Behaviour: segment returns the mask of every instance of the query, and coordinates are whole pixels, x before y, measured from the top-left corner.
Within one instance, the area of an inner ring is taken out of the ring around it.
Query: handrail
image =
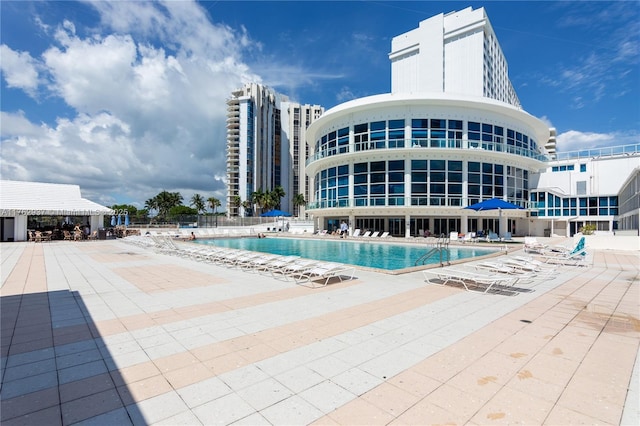
[[[432,257],[436,254],[440,255],[439,256],[439,260],[440,266],[444,266],[444,258],[446,258],[447,265],[450,265],[450,252],[449,247],[450,239],[445,234],[441,234],[438,238],[433,248],[424,254],[420,257],[414,262],[414,266],[424,265],[426,261]]]
[[[543,154],[538,151],[499,142],[491,142],[463,139],[390,139],[371,140],[333,147],[328,147],[316,152],[307,158],[306,163],[307,166],[313,162],[321,159],[338,155],[349,154],[373,150],[406,149],[414,150],[419,149],[453,149],[476,150],[498,152],[502,152],[535,159],[542,162],[547,162],[551,160],[550,156]]]

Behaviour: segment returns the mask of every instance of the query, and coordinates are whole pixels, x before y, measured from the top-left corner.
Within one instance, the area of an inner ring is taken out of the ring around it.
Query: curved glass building
[[[555,133],[546,124],[523,110],[508,78],[506,62],[484,10],[467,8],[463,11],[437,15],[420,23],[419,28],[394,38],[389,56],[392,67],[392,92],[351,101],[332,108],[311,124],[307,132],[307,142],[314,150],[307,162],[306,172],[309,177],[312,201],[306,209],[316,219],[318,228],[333,229],[342,220],[348,219],[352,228],[387,231],[392,235],[413,236],[428,231],[435,234],[489,230],[502,234],[516,231],[517,220],[527,218],[526,210],[504,211],[502,220],[497,220],[495,212],[477,212],[463,208],[486,199],[498,198],[526,208],[530,200],[529,181],[531,175],[544,169],[551,153],[545,148]]]

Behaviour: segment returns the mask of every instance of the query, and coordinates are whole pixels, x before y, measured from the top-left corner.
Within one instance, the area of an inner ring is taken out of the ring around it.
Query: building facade
[[[421,22],[418,28],[393,38],[390,57],[392,72],[391,93],[353,100],[330,109],[309,127],[307,143],[314,149],[306,162],[311,189],[311,201],[307,207],[318,229],[335,230],[344,219],[352,229],[379,231],[405,237],[422,235],[428,230],[431,234],[468,233],[482,230],[514,235],[573,234],[587,224],[596,224],[598,231],[614,231],[618,225],[616,218],[620,213],[618,193],[640,159],[637,145],[627,149],[623,157],[600,152],[600,159],[581,159],[579,167],[581,177],[568,174],[567,165],[577,160],[561,158],[556,152],[556,130],[524,111],[509,79],[507,63],[484,9],[469,9],[438,15]],[[499,198],[522,207],[518,210],[478,212],[464,208],[490,198]],[[633,211],[624,222],[633,223]],[[569,183],[558,184],[560,176]]]
[[[227,103],[227,216],[252,216],[255,212],[249,201],[255,191],[271,191],[277,186],[282,186],[286,195],[281,201],[281,210],[294,211],[293,201],[295,194],[303,194],[308,201],[307,183],[304,172],[306,156],[308,152],[305,141],[306,127],[324,112],[320,106],[302,105],[291,101],[285,96],[265,86],[254,83],[249,83],[232,93]]]

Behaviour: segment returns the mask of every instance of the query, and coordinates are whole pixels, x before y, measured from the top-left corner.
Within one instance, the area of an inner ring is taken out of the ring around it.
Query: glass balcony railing
[[[451,149],[480,150],[506,153],[534,159],[539,161],[546,162],[550,160],[549,156],[541,154],[539,152],[524,148],[502,143],[486,142],[470,140],[454,139],[382,139],[363,142],[358,142],[348,145],[330,146],[315,153],[307,159],[306,164],[308,165],[315,161],[325,158],[337,155],[349,154],[374,150],[407,149]]]
[[[422,207],[449,207],[462,208],[481,201],[482,199],[445,196],[428,196],[394,197],[390,196],[384,197],[376,197],[372,196],[367,198],[359,198],[317,201],[308,203],[305,208],[309,210],[332,208],[376,207],[403,207],[407,206]],[[519,205],[525,209],[531,208],[532,203],[522,200],[519,201],[509,200],[509,202]]]

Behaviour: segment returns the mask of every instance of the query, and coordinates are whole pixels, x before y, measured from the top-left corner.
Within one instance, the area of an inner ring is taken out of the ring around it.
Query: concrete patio
[[[1,316],[1,425],[89,424],[98,425],[200,424],[277,425],[560,424],[639,425],[638,352],[640,341],[639,251],[595,249],[588,267],[562,267],[559,277],[531,286],[532,291],[510,296],[466,292],[452,286],[427,285],[421,272],[390,275],[357,269],[355,279],[314,289],[268,276],[157,253],[117,240],[88,242],[0,243],[2,261]]]

